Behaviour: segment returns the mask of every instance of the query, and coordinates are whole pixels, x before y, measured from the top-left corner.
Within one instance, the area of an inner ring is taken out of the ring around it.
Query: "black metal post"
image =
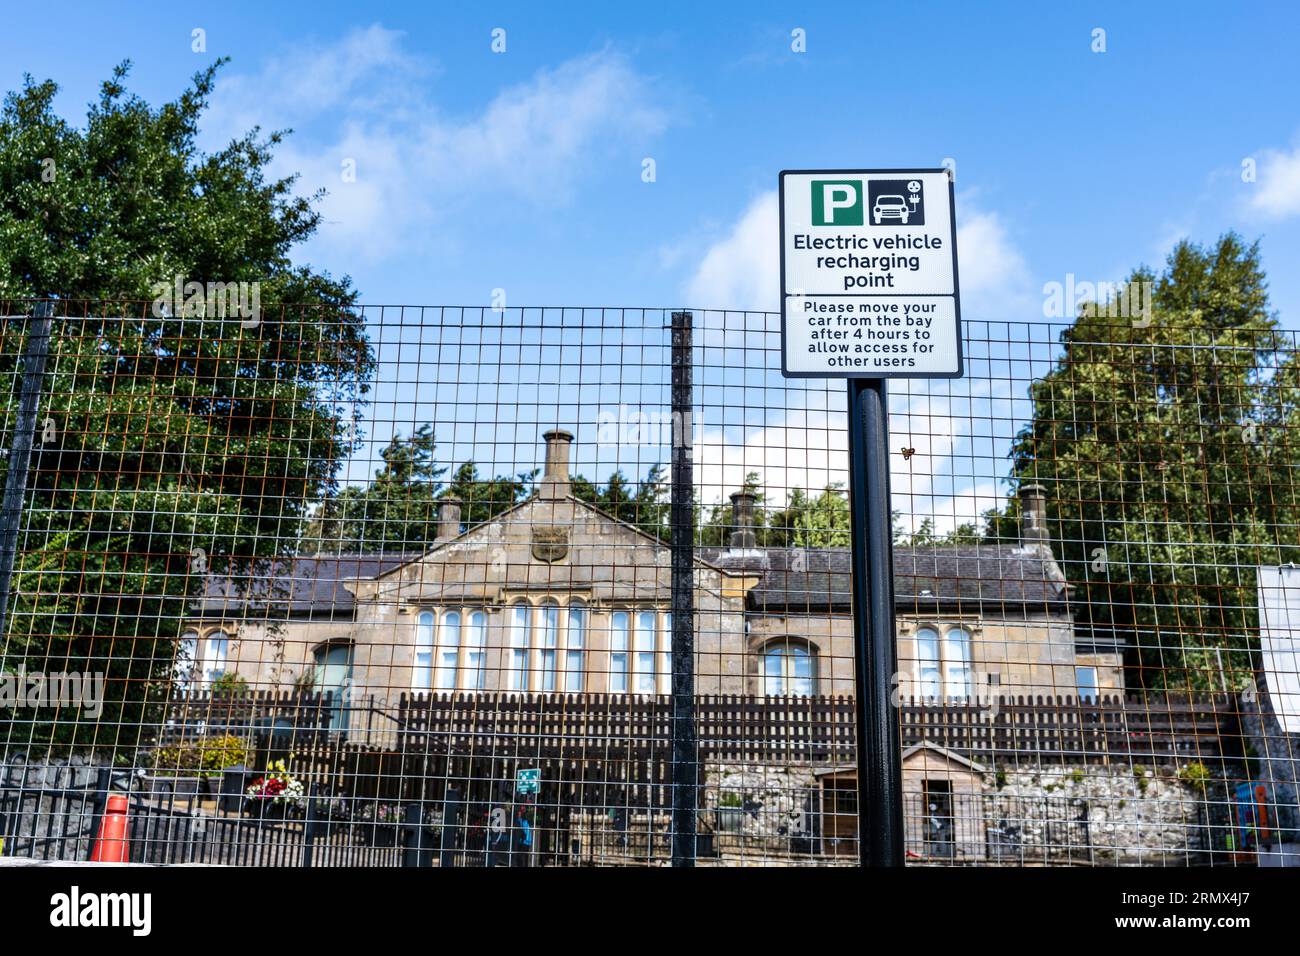
[[[314,840],[318,826],[316,801],[315,796],[316,785],[312,784],[309,789],[305,810],[305,816],[303,828],[303,851],[302,864],[303,868],[312,868],[314,860]]]
[[[401,831],[402,867],[432,867],[432,849],[423,820],[423,803],[411,803],[405,808],[403,825]]]
[[[671,864],[675,867],[694,867],[696,855],[699,761],[695,714],[693,576],[694,565],[693,534],[692,379],[692,313],[676,312],[672,315],[671,338],[672,348],[671,391],[673,434],[671,473],[670,549],[671,555],[672,763],[671,767],[672,813]]]
[[[897,660],[893,576],[892,524],[888,450],[888,414],[886,384],[884,379],[849,379],[848,384],[850,472],[852,532],[852,578],[858,749],[858,793],[859,857],[862,865],[903,866],[904,858],[900,736],[896,713],[891,701],[892,682],[897,670]]]
[[[460,825],[460,794],[457,789],[449,787],[445,790],[443,802],[443,818],[439,849],[439,866],[443,868],[455,867],[456,828]]]
[[[0,507],[0,642],[7,633],[7,623],[13,570],[16,562],[19,530],[37,421],[38,407],[48,355],[53,308],[49,301],[36,304],[30,326],[23,358],[23,376],[18,413],[15,422],[2,503]]]

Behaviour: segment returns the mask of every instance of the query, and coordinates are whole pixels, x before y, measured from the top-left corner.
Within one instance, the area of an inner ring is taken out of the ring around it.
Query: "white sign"
[[[1300,568],[1291,567],[1261,566],[1258,570],[1258,587],[1260,618],[1261,656],[1267,691],[1274,711],[1285,733],[1300,733]]]
[[[783,373],[788,377],[958,377],[963,374],[952,180],[945,169],[923,170],[793,170],[780,173],[782,321]]]

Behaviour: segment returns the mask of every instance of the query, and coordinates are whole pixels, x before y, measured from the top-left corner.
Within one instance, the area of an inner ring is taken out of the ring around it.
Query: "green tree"
[[[933,518],[928,515],[911,535],[899,532],[895,534],[895,544],[914,547],[974,545],[982,543],[984,536],[975,522],[964,522],[943,535],[936,534]]]
[[[697,545],[707,547],[725,547],[729,545],[731,533],[735,530],[733,522],[733,509],[730,501],[725,500],[707,508],[697,505],[694,518],[697,529]],[[740,489],[754,495],[754,521],[756,538],[761,546],[779,546],[766,540],[766,515],[765,508],[766,496],[761,486],[760,475],[756,472],[748,472]]]
[[[351,486],[323,505],[321,517],[306,535],[305,551],[317,547],[321,552],[344,553],[405,552],[422,550],[436,537],[440,494],[443,486],[440,480],[448,468],[436,464],[436,444],[432,425],[424,424],[406,438],[396,434],[381,453],[382,464],[371,481],[363,487]]]
[[[1046,485],[1052,541],[1067,577],[1077,586],[1078,625],[1116,632],[1136,646],[1141,682],[1151,687],[1218,687],[1220,659],[1241,681],[1251,670],[1246,650],[1256,646],[1255,566],[1296,560],[1297,500],[1295,430],[1300,424],[1300,369],[1270,313],[1258,248],[1229,233],[1208,249],[1183,241],[1173,250],[1160,277],[1138,269],[1131,281],[1151,283],[1153,312],[1140,318],[1116,318],[1106,304],[1089,303],[1063,337],[1063,351],[1049,374],[1032,385],[1033,418],[1013,442],[1012,478]],[[1020,508],[1015,500],[987,523],[990,536],[1011,535]]]
[[[791,488],[785,507],[771,515],[765,534],[759,537],[764,546],[784,547],[849,547],[851,543],[851,516],[847,493],[841,482],[829,484],[815,497],[811,497],[801,488]]]
[[[5,648],[5,666],[107,673],[106,705],[101,719],[31,723],[30,741],[93,742],[128,748],[173,669],[181,624],[209,569],[249,582],[297,547],[309,503],[331,494],[339,462],[350,450],[344,421],[364,399],[374,360],[350,282],[290,262],[290,250],[317,230],[314,197],[295,197],[292,178],[268,179],[265,172],[281,135],[252,131],[211,155],[194,145],[219,63],[199,74],[178,100],[155,108],[126,91],[127,65],[116,69],[80,128],[55,115],[56,84],[31,80],[4,99],[0,122],[0,315],[28,311],[27,296],[56,299],[48,367]],[[198,305],[147,301],[177,279],[202,283],[258,283],[261,308],[254,323]],[[18,373],[24,331],[10,322],[0,343],[0,370],[11,382]],[[17,398],[16,389],[2,397],[5,434],[13,436]]]
[[[478,474],[477,465],[471,460],[462,464],[455,472],[449,486],[448,495],[462,501],[462,522],[467,528],[489,520],[527,499],[532,492],[538,473],[536,469],[520,473],[514,476],[500,476],[490,479],[484,479]]]
[[[665,541],[669,539],[670,506],[665,490],[664,466],[657,463],[648,469],[645,479],[632,485],[619,469],[610,476],[603,488],[580,476],[574,476],[572,483],[574,496],[590,503],[615,517],[636,527],[643,532]]]

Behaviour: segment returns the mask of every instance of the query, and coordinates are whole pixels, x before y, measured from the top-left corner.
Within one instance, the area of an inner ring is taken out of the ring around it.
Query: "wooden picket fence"
[[[1223,694],[1158,698],[1006,697],[994,703],[949,703],[905,698],[898,707],[902,746],[928,741],[973,758],[1035,757],[1047,760],[1091,758],[1179,759],[1220,754],[1219,738],[1235,715],[1234,701]],[[404,751],[438,749],[465,754],[526,750],[537,755],[578,757],[619,747],[632,760],[660,751],[671,742],[671,700],[666,697],[632,697],[624,695],[531,695],[484,693],[403,695],[398,708]],[[707,694],[696,699],[697,732],[702,757],[736,760],[852,761],[855,757],[856,721],[852,697],[767,697]]]
[[[276,721],[299,737],[326,734],[333,719],[330,694],[261,690],[231,693],[214,693],[203,691],[174,693],[165,703],[164,718],[157,729],[156,742],[161,745],[169,745],[198,737],[220,734],[248,737],[267,732]]]
[[[1042,760],[1115,759],[1177,760],[1219,755],[1221,735],[1237,735],[1235,700],[1227,695],[1174,695],[1158,698],[1004,697],[995,702],[959,703],[904,698],[897,708],[903,747],[927,740],[973,759],[1033,758]],[[671,698],[661,695],[479,693],[401,694],[394,714],[385,715],[395,735],[381,750],[395,754],[495,755],[539,758],[644,760],[661,753],[671,743]],[[696,700],[696,728],[702,756],[710,759],[844,763],[855,760],[856,716],[851,696],[785,696],[700,695]],[[157,738],[159,744],[204,734],[225,733],[254,737],[267,734],[272,721],[290,730],[295,750],[307,745],[337,745],[343,741],[329,695],[260,691],[229,695],[192,694],[171,699]],[[360,723],[354,711],[346,725],[355,730]]]

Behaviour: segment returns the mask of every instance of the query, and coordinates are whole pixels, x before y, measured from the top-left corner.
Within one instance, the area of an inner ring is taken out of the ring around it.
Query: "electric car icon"
[[[885,219],[897,219],[903,224],[907,224],[909,213],[908,205],[905,199],[900,195],[881,195],[876,198],[872,211],[874,223],[878,225]]]

